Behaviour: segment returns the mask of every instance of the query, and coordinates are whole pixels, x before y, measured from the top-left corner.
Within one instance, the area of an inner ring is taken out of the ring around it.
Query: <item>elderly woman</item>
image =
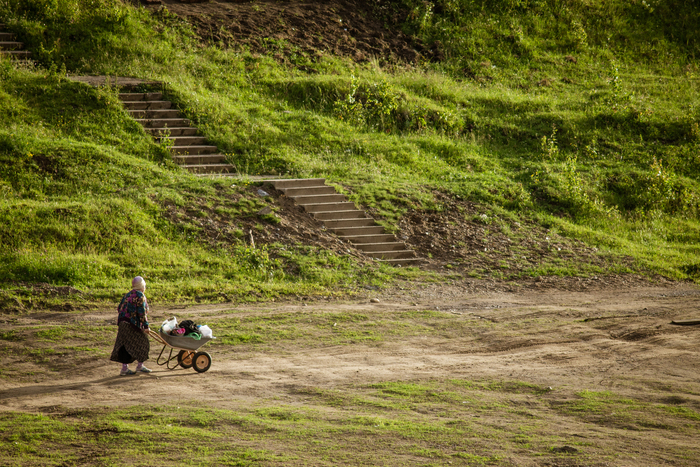
[[[111,361],[122,363],[121,376],[132,375],[138,372],[149,373],[152,371],[143,365],[144,361],[148,360],[150,347],[148,336],[149,325],[147,315],[149,308],[144,294],[146,287],[145,281],[140,275],[132,280],[132,290],[123,297],[118,307],[118,332],[113,351],[110,358]],[[138,360],[136,371],[131,370],[127,365]]]

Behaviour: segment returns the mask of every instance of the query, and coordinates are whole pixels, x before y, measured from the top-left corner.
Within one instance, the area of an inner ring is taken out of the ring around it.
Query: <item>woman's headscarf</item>
[[[132,288],[136,290],[145,291],[146,285],[146,283],[142,276],[136,276],[132,281]]]

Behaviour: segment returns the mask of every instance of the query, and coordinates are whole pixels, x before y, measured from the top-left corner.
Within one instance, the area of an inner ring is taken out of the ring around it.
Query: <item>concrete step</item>
[[[0,32],[0,41],[6,41],[10,42],[14,41],[14,40],[16,36],[15,34],[7,32]]]
[[[307,195],[290,197],[299,205],[303,206],[311,204],[331,203],[335,203],[347,201],[347,199],[344,195],[338,194],[328,194],[324,195]]]
[[[5,41],[0,40],[0,50],[13,51],[15,51],[23,49],[23,42]]]
[[[212,154],[216,153],[219,149],[215,146],[207,145],[195,145],[191,146],[171,146],[171,154],[184,155],[193,155]]]
[[[226,156],[222,154],[203,154],[201,155],[174,155],[172,158],[175,163],[182,165],[193,165],[216,164],[226,163]]]
[[[169,109],[165,110],[127,110],[131,117],[137,119],[157,119],[174,118],[178,118],[180,114],[179,110],[175,109]]]
[[[385,259],[402,259],[415,258],[415,252],[411,250],[395,250],[393,251],[387,251],[373,252],[367,253],[367,255],[374,258]]]
[[[324,186],[302,187],[286,188],[282,188],[281,190],[286,196],[294,198],[298,196],[311,195],[336,194],[335,188],[328,186],[322,185]]]
[[[136,118],[137,123],[138,122],[147,129],[150,128],[156,128],[160,129],[165,128],[186,127],[190,124],[190,120],[185,118]]]
[[[262,183],[271,183],[275,188],[280,190],[284,188],[295,188],[314,186],[320,186],[325,185],[325,178],[317,178],[315,179],[287,179],[267,180],[263,180]]]
[[[381,234],[365,235],[359,234],[357,235],[343,235],[339,236],[342,240],[349,241],[354,244],[359,246],[360,244],[388,242],[392,243],[396,241],[395,235],[391,234]]]
[[[187,146],[198,146],[206,145],[205,143],[207,142],[206,137],[198,136],[174,136],[169,137],[155,137],[158,141],[167,139],[173,142],[174,147]]]
[[[342,236],[355,236],[372,235],[383,234],[385,231],[384,227],[376,225],[374,226],[352,227],[344,227],[332,228],[328,229],[337,235]]]
[[[144,129],[154,137],[167,136],[173,137],[190,136],[196,136],[198,129],[195,127],[177,127],[173,128],[146,128]]]
[[[392,242],[370,243],[360,243],[356,244],[356,248],[361,251],[369,253],[373,252],[392,251],[405,250],[407,246],[403,243],[394,241]]]
[[[36,64],[33,60],[23,59],[12,59],[12,64],[18,67],[28,67],[26,68],[32,67]]]
[[[222,172],[218,173],[195,173],[194,175],[198,177],[207,178],[223,178],[238,179],[242,176],[241,175],[235,172]]]
[[[158,92],[154,93],[120,93],[119,98],[123,101],[158,101],[163,99],[163,94]]]
[[[0,55],[8,56],[13,59],[27,59],[31,57],[31,52],[27,51],[14,51],[10,50],[8,51],[4,50],[0,50]]]
[[[359,210],[343,195],[336,192],[334,188],[325,185],[325,179],[277,179],[262,181],[272,185],[301,206],[316,219],[322,221],[328,230],[338,235],[340,239],[351,242],[357,249],[380,262],[397,266],[411,265],[420,261],[415,252],[407,248],[404,243],[396,241],[395,235],[386,233],[383,227],[379,225],[363,211]]]
[[[395,259],[377,259],[376,261],[379,263],[383,263],[398,267],[415,265],[423,261],[416,257],[417,258]]]
[[[142,100],[144,101],[123,101],[123,104],[126,109],[133,110],[160,110],[171,109],[172,103],[169,101],[160,100],[150,101]]]
[[[374,219],[368,218],[350,218],[352,219],[330,220],[324,220],[323,222],[326,227],[330,229],[340,228],[345,227],[355,227],[374,226],[376,225]]]
[[[356,209],[354,203],[346,201],[342,202],[324,203],[308,204],[303,206],[305,211],[310,213],[321,212],[327,212],[333,210],[347,210]]]
[[[317,212],[313,213],[313,217],[319,220],[325,221],[328,220],[353,219],[365,218],[367,217],[364,211],[354,209],[352,210],[333,211],[329,211]]]
[[[228,173],[234,172],[234,168],[229,164],[184,164],[179,166],[191,172],[198,174]]]

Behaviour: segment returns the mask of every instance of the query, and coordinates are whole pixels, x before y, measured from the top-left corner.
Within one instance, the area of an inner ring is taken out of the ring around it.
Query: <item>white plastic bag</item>
[[[211,329],[206,325],[201,325],[203,326],[199,326],[199,331],[202,336],[202,337],[209,338],[213,338],[213,333]]]
[[[176,317],[172,317],[172,318],[163,322],[161,326],[161,331],[167,334],[168,333],[172,330],[177,328],[178,326]]]

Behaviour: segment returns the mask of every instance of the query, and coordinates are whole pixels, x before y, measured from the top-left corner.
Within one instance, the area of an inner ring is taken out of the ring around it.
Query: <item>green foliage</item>
[[[266,280],[270,281],[274,279],[283,279],[285,275],[280,260],[271,258],[269,253],[269,249],[267,245],[262,245],[258,248],[241,245],[236,245],[231,253],[242,269],[250,276],[256,277],[260,280]]]
[[[12,330],[8,331],[4,331],[0,332],[0,340],[11,341],[19,341],[24,339],[24,337],[19,334],[16,330]]]
[[[396,132],[421,132],[429,129],[442,134],[457,134],[463,129],[464,124],[456,114],[448,110],[431,108],[434,106],[413,102],[409,102],[404,94],[400,93],[386,80],[372,83],[361,83],[353,76],[351,82],[351,90],[343,99],[335,102],[333,112],[339,119],[368,129],[387,133]]]
[[[118,1],[20,0],[0,4],[0,17],[36,55],[43,68],[23,69],[0,58],[0,240],[7,249],[0,255],[2,284],[24,281],[83,286],[99,297],[116,297],[129,275],[142,274],[163,286],[151,293],[174,300],[274,297],[282,293],[327,293],[329,289],[365,282],[380,283],[399,274],[386,268],[359,267],[352,260],[303,246],[271,245],[250,249],[241,238],[226,245],[210,245],[202,220],[217,213],[230,216],[231,223],[256,211],[248,200],[232,206],[230,197],[247,199],[243,188],[192,178],[170,163],[167,145],[155,143],[122,109],[113,88],[96,89],[65,80],[65,73],[134,76],[163,81],[166,94],[226,156],[242,175],[324,176],[347,192],[352,200],[367,206],[390,231],[399,231],[403,215],[412,210],[441,212],[435,193],[471,200],[488,211],[515,213],[614,253],[630,255],[646,266],[675,278],[697,278],[700,188],[700,106],[695,58],[698,48],[697,5],[669,0],[646,2],[469,1],[379,1],[376,9],[425,44],[426,60],[411,67],[379,68],[376,62],[360,65],[327,56],[312,64],[318,74],[275,61],[275,53],[294,48],[290,42],[267,40],[268,55],[197,46],[192,26],[162,8],[154,14]],[[546,266],[541,272],[576,275],[588,266]],[[172,206],[198,212],[197,216],[166,216]],[[271,226],[275,217],[259,219]],[[464,222],[486,222],[480,216]]]
[[[40,340],[51,341],[58,341],[65,336],[65,329],[58,327],[54,327],[46,329],[37,331],[37,336]]]
[[[485,78],[499,77],[499,68],[522,69],[534,61],[542,63],[551,54],[589,53],[622,56],[626,60],[666,64],[672,62],[689,60],[700,55],[700,33],[692,25],[700,21],[700,8],[696,3],[679,0],[659,0],[639,2],[611,1],[602,2],[543,0],[435,0],[430,2],[417,0],[385,0],[379,2],[379,9],[387,20],[405,18],[404,31],[418,37],[426,44],[433,44],[447,59],[446,66],[455,72]],[[489,61],[487,68],[481,64]]]
[[[5,18],[11,30],[19,34],[27,47],[33,54],[33,58],[47,68],[55,67],[75,70],[80,69],[87,74],[106,58],[116,53],[123,58],[128,55],[137,60],[152,56],[152,52],[142,48],[129,52],[125,50],[117,51],[125,41],[135,48],[143,44],[143,35],[158,34],[185,46],[190,44],[192,36],[191,29],[185,26],[183,22],[166,10],[162,10],[153,19],[143,11],[138,11],[124,2],[112,0],[16,0],[18,1],[0,3],[0,18]],[[154,27],[160,30],[156,34]]]

